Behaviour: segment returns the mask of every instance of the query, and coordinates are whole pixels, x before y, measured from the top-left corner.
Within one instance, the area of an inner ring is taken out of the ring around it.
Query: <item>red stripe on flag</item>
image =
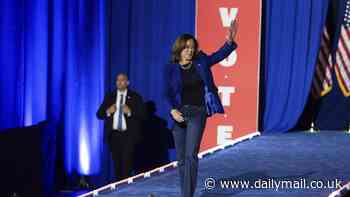
[[[343,66],[341,67],[344,68],[347,79],[349,80],[350,73],[346,65],[350,63],[349,57],[350,59],[350,53],[348,47],[347,47],[343,37],[343,36],[344,35],[340,36],[339,48],[342,48],[344,50],[345,54],[343,54],[343,52],[339,49],[336,51],[339,52],[340,58],[341,56],[342,62],[343,64],[337,66],[340,68],[339,66]],[[344,58],[347,58],[348,62],[346,62]],[[348,86],[347,85],[346,82],[344,85]],[[341,73],[340,73],[341,75],[343,74]]]

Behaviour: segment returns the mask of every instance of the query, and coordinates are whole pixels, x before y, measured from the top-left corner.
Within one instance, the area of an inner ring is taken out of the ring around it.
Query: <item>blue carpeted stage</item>
[[[270,196],[288,196],[307,197],[318,196],[327,196],[337,188],[308,189],[304,187],[323,186],[336,186],[335,180],[341,180],[343,185],[350,180],[350,168],[348,168],[350,161],[350,157],[347,156],[350,142],[350,135],[339,131],[323,131],[316,133],[311,133],[303,131],[283,134],[275,134],[263,135],[237,144],[232,147],[216,152],[212,155],[209,155],[200,160],[199,171],[199,177],[197,187],[196,196],[206,197],[231,196]],[[115,191],[103,194],[97,196],[110,197],[124,196],[133,197],[145,196],[168,197],[175,197],[179,196],[178,178],[176,169],[172,169],[149,178],[138,180],[131,184],[118,187]],[[252,183],[249,188],[231,189],[220,189],[219,180],[238,180],[254,182],[259,188],[252,188]],[[258,181],[259,179],[276,183],[279,181],[291,181],[297,188],[290,189],[283,188],[280,184],[279,188],[265,188],[269,185],[264,185],[263,181]],[[205,189],[205,179],[212,178],[216,180],[216,187],[212,189]]]

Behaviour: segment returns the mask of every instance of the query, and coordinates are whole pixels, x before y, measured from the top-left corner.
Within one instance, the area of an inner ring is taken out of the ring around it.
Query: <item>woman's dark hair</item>
[[[172,47],[172,51],[171,60],[172,63],[177,63],[180,61],[181,55],[182,50],[186,48],[186,45],[187,41],[192,39],[194,42],[195,47],[194,58],[198,53],[198,42],[194,36],[190,34],[183,34],[178,37],[177,38]]]

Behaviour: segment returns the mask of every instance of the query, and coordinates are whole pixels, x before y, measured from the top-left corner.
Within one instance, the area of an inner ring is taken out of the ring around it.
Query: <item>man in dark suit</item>
[[[141,139],[141,123],[145,116],[143,99],[139,94],[132,90],[128,89],[129,82],[126,74],[118,74],[116,78],[116,83],[117,89],[106,95],[97,112],[98,119],[105,120],[105,132],[104,138],[109,146],[114,161],[116,178],[119,180],[126,178],[132,175],[133,159],[135,147],[136,143]]]

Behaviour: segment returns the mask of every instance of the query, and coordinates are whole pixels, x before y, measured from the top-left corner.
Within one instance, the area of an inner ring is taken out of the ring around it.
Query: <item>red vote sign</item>
[[[217,50],[224,44],[230,22],[235,19],[238,20],[238,33],[236,37],[238,48],[227,58],[218,64],[212,67],[215,82],[219,89],[219,94],[225,110],[225,114],[217,114],[208,119],[200,150],[203,151],[216,146],[227,143],[237,138],[257,132],[258,128],[258,112],[259,90],[260,45],[261,23],[261,0],[197,0],[196,31],[196,36],[200,44],[200,49],[209,54]]]

